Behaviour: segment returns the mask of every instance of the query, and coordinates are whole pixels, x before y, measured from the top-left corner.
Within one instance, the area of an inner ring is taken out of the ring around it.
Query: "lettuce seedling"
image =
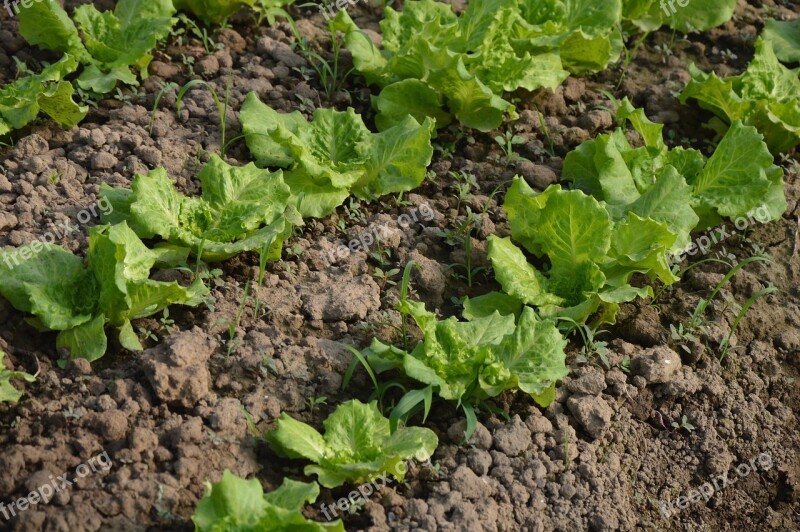
[[[407,114],[391,127],[380,133],[371,133],[364,124],[362,118],[352,109],[342,112],[331,109],[317,109],[314,113],[314,121],[308,122],[298,110],[288,114],[278,113],[260,101],[255,93],[250,93],[241,108],[240,119],[247,144],[259,166],[284,167],[285,182],[291,190],[294,205],[303,217],[323,217],[331,213],[351,194],[363,199],[371,199],[387,194],[408,191],[418,186],[424,179],[434,151],[430,141],[434,122],[428,118],[419,123]]]
[[[88,107],[78,105],[72,98],[75,91],[73,85],[63,78],[74,72],[78,64],[74,58],[66,54],[60,61],[44,68],[40,74],[30,74],[0,88],[0,135],[22,128],[36,118],[41,110],[63,127],[68,129],[78,124],[87,115]]]
[[[11,371],[7,369],[3,361],[5,355],[4,351],[0,351],[0,403],[7,402],[16,403],[22,397],[23,392],[18,390],[11,384],[10,380],[14,378],[21,378],[28,382],[34,382],[37,376],[18,371]]]
[[[22,7],[19,14],[19,31],[29,44],[36,45],[49,50],[64,52],[76,58],[85,67],[76,81],[80,88],[100,94],[109,94],[119,81],[129,85],[138,85],[137,77],[131,70],[132,66],[144,80],[147,76],[147,67],[152,59],[150,52],[158,40],[168,35],[174,21],[175,8],[170,0],[120,0],[113,11],[100,12],[90,3],[75,8],[72,20],[56,0],[38,0],[29,7]]]
[[[285,478],[279,488],[265,494],[258,479],[244,480],[225,469],[222,481],[212,484],[207,482],[205,493],[198,505],[192,518],[196,532],[272,531],[281,532],[291,532],[299,530],[306,532],[345,532],[341,520],[328,523],[321,523],[309,520],[302,515],[301,510],[306,503],[313,503],[319,495],[319,486],[315,483],[304,483]]]
[[[649,121],[641,109],[636,109],[625,98],[618,107],[617,120],[623,124],[629,121],[642,138],[643,146],[633,147],[623,127],[584,143],[566,156],[562,174],[578,188],[607,204],[607,209],[615,221],[625,220],[629,213],[667,224],[669,230],[677,236],[671,252],[681,251],[690,243],[690,231],[717,225],[723,218],[744,216],[762,207],[768,212],[765,221],[778,219],[787,208],[782,170],[773,164],[773,159],[761,135],[753,128],[735,121],[708,160],[698,150],[667,147],[662,138],[663,125]]]
[[[667,284],[675,281],[666,260],[666,254],[672,247],[676,237],[664,223],[630,213],[618,222],[614,222],[604,204],[578,190],[567,191],[555,184],[539,195],[520,178],[516,178],[507,194],[504,207],[508,213],[513,239],[533,255],[550,259],[550,269],[543,271],[529,263],[523,251],[507,238],[489,237],[488,253],[497,279],[506,294],[524,303],[538,308],[540,315],[553,319],[562,317],[581,324],[597,311],[602,310],[596,323],[613,322],[620,303],[653,294],[650,287],[634,287],[629,284],[632,275],[636,272],[659,278]]]
[[[675,30],[685,33],[696,31],[704,31],[721,25],[732,18],[738,0],[692,0],[679,3],[675,0],[623,0],[623,18],[645,31],[654,31],[665,25]]]
[[[438,321],[436,315],[426,310],[422,303],[403,301],[400,305],[401,312],[411,315],[424,334],[424,340],[410,353],[374,340],[368,350],[367,359],[372,367],[381,372],[396,368],[401,369],[407,376],[432,387],[441,398],[473,406],[479,402],[508,390],[520,390],[531,395],[540,405],[547,406],[552,400],[556,382],[566,377],[565,352],[566,342],[552,321],[540,319],[530,307],[525,307],[516,321],[514,315],[502,315],[498,312],[485,313],[465,322],[454,317]]]
[[[85,358],[91,362],[105,355],[107,341],[104,326],[110,325],[118,329],[120,342],[123,347],[134,350],[143,349],[131,327],[131,320],[153,315],[171,304],[198,305],[208,290],[199,279],[186,288],[174,282],[155,281],[149,278],[151,269],[164,257],[163,252],[149,250],[126,224],[92,227],[89,237],[88,265],[84,267],[84,260],[58,246],[37,242],[17,248],[0,251],[0,292],[16,309],[34,315],[28,321],[38,329],[59,331],[56,344],[59,349],[65,348],[72,358]]]
[[[533,90],[543,87],[554,88],[561,84],[570,73],[583,74],[601,70],[619,57],[623,42],[618,28],[622,11],[621,0],[592,0],[540,2],[528,2],[521,0],[489,0],[469,2],[465,12],[458,17],[448,4],[429,0],[405,2],[403,11],[399,12],[387,7],[382,22],[382,48],[378,49],[343,10],[336,15],[335,28],[345,33],[346,44],[353,56],[354,67],[370,82],[383,88],[373,103],[377,111],[376,123],[379,129],[385,129],[409,113],[420,122],[427,117],[435,118],[437,128],[444,127],[454,119],[469,127],[485,131],[497,128],[506,116],[515,117],[514,106],[500,96],[520,88]]]
[[[762,133],[771,152],[776,154],[790,151],[800,143],[800,81],[797,70],[792,70],[781,64],[775,54],[772,42],[759,38],[756,43],[756,54],[744,74],[721,79],[714,73],[704,73],[694,65],[690,66],[691,79],[679,97],[682,104],[692,97],[701,107],[714,113],[716,117],[709,125],[717,130],[724,131],[726,127],[738,121],[756,128]]]
[[[291,223],[302,224],[289,206],[290,189],[284,182],[282,173],[262,170],[251,163],[243,167],[232,166],[213,154],[198,176],[202,186],[202,197],[188,197],[177,192],[165,169],[159,167],[145,175],[136,174],[130,189],[112,188],[103,183],[100,193],[114,207],[102,220],[107,223],[126,222],[141,238],[148,239],[158,236],[173,245],[187,247],[197,256],[209,262],[221,261],[244,251],[268,249],[270,258],[279,258],[283,239],[291,229]]]
[[[351,400],[340,405],[323,423],[325,430],[324,436],[310,426],[282,413],[274,430],[267,434],[267,440],[276,452],[290,458],[305,458],[315,464],[304,467],[305,475],[316,475],[321,486],[332,488],[348,482],[359,483],[371,480],[383,474],[393,475],[399,480],[403,480],[406,468],[399,469],[398,465],[410,457],[424,462],[430,458],[438,445],[438,438],[430,429],[419,427],[398,428],[393,434],[390,430],[390,422],[378,410],[376,402],[365,404],[357,400]]]
[[[268,13],[273,12],[293,3],[295,0],[173,0],[176,9],[183,11],[188,11],[205,23],[211,25],[219,25],[226,21],[229,17],[245,6],[262,10]]]

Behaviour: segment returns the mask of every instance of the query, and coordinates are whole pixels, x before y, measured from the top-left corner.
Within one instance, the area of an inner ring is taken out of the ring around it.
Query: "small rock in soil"
[[[681,359],[678,353],[666,346],[659,346],[647,350],[631,360],[631,370],[634,375],[638,375],[642,377],[649,383],[667,383],[674,377],[681,367]]]
[[[511,421],[496,431],[494,435],[494,444],[497,449],[512,457],[522,454],[531,444],[531,433],[527,426],[523,423],[519,415],[515,415]]]
[[[33,134],[19,140],[14,149],[14,151],[16,158],[22,160],[35,155],[43,155],[49,151],[49,147],[48,143],[44,138],[37,134]]]
[[[546,166],[542,165],[538,165],[528,160],[522,160],[517,162],[516,169],[530,186],[537,190],[543,190],[558,181],[558,176],[553,170]]]
[[[380,290],[378,286],[369,275],[363,275],[344,282],[325,286],[321,293],[304,294],[302,298],[304,310],[312,320],[322,320],[328,322],[363,320],[369,312],[380,308]]]
[[[594,438],[600,438],[610,425],[613,411],[606,401],[599,397],[584,396],[573,396],[568,399],[567,406],[572,414],[590,435]]]
[[[606,389],[605,375],[597,367],[588,366],[581,369],[579,376],[575,379],[569,382],[567,386],[570,392],[577,394],[595,395],[599,395]]]
[[[216,342],[208,337],[203,331],[196,327],[190,331],[182,332],[169,336],[163,344],[144,352],[144,371],[159,400],[168,403],[176,403],[189,409],[208,394],[210,377],[206,362],[217,346]]]

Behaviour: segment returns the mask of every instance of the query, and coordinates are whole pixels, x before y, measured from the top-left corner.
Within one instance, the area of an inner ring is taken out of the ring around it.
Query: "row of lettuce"
[[[446,3],[407,1],[403,13],[385,9],[382,50],[375,47],[342,10],[330,24],[343,32],[358,72],[383,89],[375,100],[377,133],[371,132],[353,110],[318,109],[310,122],[300,113],[280,114],[249,94],[239,116],[254,163],[238,168],[213,155],[200,172],[202,196],[188,197],[176,191],[172,180],[162,167],[134,178],[129,189],[103,186],[101,193],[114,208],[101,226],[92,228],[86,260],[57,246],[39,242],[0,253],[0,293],[41,330],[59,331],[56,346],[70,356],[95,360],[107,352],[106,326],[117,328],[119,344],[134,351],[143,348],[130,321],[157,313],[170,304],[199,305],[209,292],[199,277],[182,284],[151,279],[152,269],[186,268],[190,255],[207,262],[223,261],[241,252],[256,251],[270,259],[280,258],[282,243],[305,218],[328,216],[350,196],[368,200],[413,189],[423,181],[433,153],[430,137],[452,120],[487,131],[514,117],[514,108],[501,95],[512,90],[557,86],[569,75],[599,71],[620,56],[622,22],[651,30],[666,23],[682,31],[707,28],[727,20],[734,9],[697,0],[665,20],[656,1],[557,2],[478,1],[456,16]],[[722,139],[710,158],[693,149],[666,146],[661,129],[627,101],[618,102],[616,131],[586,142],[567,155],[562,175],[572,189],[554,185],[539,194],[516,178],[504,199],[512,237],[489,239],[488,255],[502,290],[466,301],[463,317],[442,320],[403,293],[398,309],[420,327],[425,339],[409,351],[375,340],[362,354],[371,372],[395,371],[424,386],[406,393],[388,420],[375,403],[345,402],[325,422],[325,435],[283,413],[268,441],[281,455],[313,461],[305,470],[327,488],[369,481],[412,455],[431,456],[438,443],[432,430],[397,425],[422,408],[427,415],[434,394],[461,407],[469,420],[475,417],[475,407],[507,390],[522,390],[544,406],[554,400],[556,383],[566,376],[564,332],[581,323],[613,323],[619,304],[653,294],[650,287],[630,284],[637,272],[670,285],[677,280],[665,257],[686,249],[692,231],[761,209],[777,220],[786,209],[782,170],[773,164],[773,155],[800,144],[800,78],[779,61],[797,61],[797,23],[770,23],[745,74],[725,79],[692,68],[692,79],[681,95],[712,111]],[[28,42],[66,53],[64,58],[37,76],[20,79],[37,90],[36,105],[8,119],[2,94],[0,115],[10,131],[42,110],[68,127],[83,118],[65,78],[81,67],[77,83],[98,89],[128,82],[131,64],[144,73],[158,35],[165,33],[176,6],[168,2],[119,2],[114,12],[99,13],[91,5],[73,16],[81,30],[50,0],[36,4],[43,17],[58,17],[62,41],[43,33]],[[299,510],[318,496],[319,486],[289,480],[265,496],[258,481],[244,481],[226,473],[220,483],[210,486],[193,519],[199,530],[260,529],[301,525],[317,530],[342,529],[341,521],[319,525],[305,519]],[[32,376],[7,371],[0,374],[0,399],[18,400],[9,378]],[[126,43],[124,60],[102,42],[108,38]],[[132,44],[145,35],[154,37],[146,50]],[[641,145],[629,141],[628,123],[639,134]]]
[[[455,119],[466,126],[485,131],[498,127],[506,118],[515,118],[514,107],[502,94],[522,89],[556,88],[571,74],[582,75],[598,72],[619,61],[624,49],[623,33],[638,30],[651,31],[665,25],[682,32],[708,29],[730,20],[737,0],[695,0],[672,11],[656,0],[547,1],[505,0],[473,0],[460,16],[449,5],[432,0],[408,1],[402,13],[387,7],[381,25],[383,46],[379,50],[343,9],[329,22],[332,33],[342,32],[356,68],[367,82],[382,88],[375,100],[377,126],[383,130],[409,113],[420,122],[427,116],[436,120],[438,129]],[[84,118],[89,108],[74,101],[75,88],[69,76],[82,91],[99,95],[110,94],[118,85],[136,86],[145,77],[156,44],[170,34],[177,10],[188,11],[209,24],[218,24],[246,4],[272,16],[289,16],[284,7],[292,0],[152,0],[120,0],[113,11],[100,12],[92,3],[77,7],[71,18],[56,0],[43,0],[19,11],[19,32],[30,45],[65,54],[60,61],[37,74],[31,73],[0,89],[0,135],[25,126],[41,111],[65,127],[72,127]],[[776,22],[765,35],[781,48],[791,54],[795,27]]]

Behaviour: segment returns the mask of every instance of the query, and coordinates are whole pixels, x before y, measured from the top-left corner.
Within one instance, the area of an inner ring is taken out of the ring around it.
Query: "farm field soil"
[[[258,255],[244,254],[223,263],[212,284],[213,307],[170,308],[170,314],[135,322],[147,349],[135,354],[112,343],[105,357],[91,365],[81,359],[60,370],[54,335],[38,333],[4,300],[0,300],[0,346],[12,368],[40,374],[19,403],[0,407],[0,501],[6,505],[106,451],[112,467],[87,475],[51,499],[0,523],[11,530],[192,530],[191,517],[208,481],[219,481],[224,470],[259,479],[268,491],[285,477],[303,478],[298,463],[281,459],[254,437],[243,410],[250,413],[260,433],[269,429],[282,411],[316,426],[340,403],[353,397],[366,401],[373,387],[361,369],[345,391],[341,383],[352,356],[340,343],[365,347],[374,336],[397,342],[399,274],[388,281],[372,274],[416,263],[421,267],[412,276],[413,296],[447,316],[459,312],[453,298],[481,295],[497,287],[481,270],[472,286],[454,275],[466,261],[464,245],[449,245],[440,233],[465,220],[468,210],[487,213],[471,246],[473,267],[487,267],[486,237],[510,233],[496,188],[518,174],[539,191],[558,181],[564,155],[582,142],[615,127],[604,91],[628,97],[654,121],[665,123],[667,138],[708,152],[713,135],[700,125],[710,117],[674,97],[688,80],[690,63],[726,76],[743,71],[752,56],[753,43],[770,13],[798,16],[796,4],[741,0],[734,19],[720,28],[685,38],[664,30],[649,35],[626,70],[620,66],[589,78],[570,78],[558,91],[518,92],[520,161],[507,161],[490,134],[458,139],[445,129],[436,143],[455,143],[452,155],[437,151],[431,169],[434,176],[399,202],[348,203],[324,220],[308,221],[285,245],[283,260],[268,266],[257,315],[251,298],[241,315],[231,349],[227,324],[236,322],[246,285],[258,277]],[[481,410],[476,434],[463,445],[463,413],[436,403],[427,424],[441,439],[431,467],[414,468],[404,484],[392,484],[372,495],[358,512],[345,518],[347,530],[800,530],[800,390],[800,167],[796,155],[782,159],[789,209],[778,223],[726,224],[727,238],[690,262],[712,257],[738,261],[765,251],[772,261],[745,266],[719,293],[696,340],[675,340],[669,325],[679,326],[728,271],[716,262],[695,267],[657,299],[623,305],[617,323],[597,339],[607,342],[606,361],[582,358],[580,339],[572,339],[567,360],[570,371],[551,406],[542,410],[525,394],[504,394],[494,403],[510,417]],[[0,246],[21,245],[50,234],[70,251],[84,254],[101,183],[127,187],[135,174],[163,165],[182,193],[198,194],[197,172],[210,153],[220,151],[220,123],[211,94],[199,88],[189,92],[178,115],[174,92],[164,95],[151,125],[151,110],[163,82],[185,83],[193,73],[231,92],[227,139],[241,135],[236,111],[250,91],[279,111],[351,106],[370,118],[370,91],[357,76],[329,102],[304,58],[293,51],[289,25],[257,26],[251,17],[240,15],[214,37],[219,46],[208,53],[197,40],[157,52],[141,94],[101,101],[81,125],[66,132],[45,121],[28,128],[13,148],[0,152]],[[15,20],[0,14],[0,83],[7,83],[13,59],[48,59],[19,38]],[[770,283],[780,290],[757,301],[735,331],[732,350],[722,363],[716,345],[729,334],[739,304]],[[327,49],[323,16],[306,11],[297,26],[308,39]],[[381,244],[330,259],[336,248],[381,227]],[[324,521],[320,504],[335,505],[352,487],[324,490],[307,516]],[[377,32],[377,15],[358,4],[350,10],[356,22]],[[226,158],[235,165],[249,162],[248,150],[240,140],[232,143]],[[477,185],[459,198],[460,172],[474,174]],[[705,499],[682,504],[707,483],[716,487]],[[413,219],[407,228],[397,222],[404,213]]]

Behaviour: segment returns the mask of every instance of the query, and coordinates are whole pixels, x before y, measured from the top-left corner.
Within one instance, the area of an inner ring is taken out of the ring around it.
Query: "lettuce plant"
[[[400,367],[408,377],[430,386],[442,399],[455,401],[470,408],[481,401],[496,396],[507,390],[523,390],[545,407],[553,400],[556,382],[566,377],[565,352],[566,343],[553,321],[540,319],[530,307],[524,308],[515,324],[515,315],[502,315],[498,312],[487,313],[467,321],[460,321],[455,317],[439,320],[420,303],[403,301],[399,309],[413,318],[424,334],[424,339],[410,353],[374,340],[368,351],[367,361],[379,372]]]
[[[205,494],[198,504],[192,519],[196,532],[216,532],[259,531],[291,532],[299,530],[306,532],[345,532],[341,520],[328,523],[321,523],[309,520],[302,515],[301,510],[306,503],[313,503],[319,495],[319,486],[315,483],[304,483],[285,478],[279,488],[265,494],[258,479],[245,480],[225,470],[221,481],[214,484],[207,483]]]
[[[800,63],[800,18],[795,20],[787,21],[768,20],[765,25],[762,35],[763,40],[771,44],[778,59],[785,63]]]
[[[264,10],[268,12],[271,10],[279,9],[294,2],[294,0],[173,0],[176,9],[189,12],[207,24],[212,25],[220,25],[232,15],[245,6]]]
[[[623,17],[644,31],[654,31],[665,25],[680,32],[687,33],[694,31],[704,31],[721,25],[732,18],[738,0],[696,0],[682,1],[679,5],[678,0],[623,0]]]
[[[424,461],[430,459],[438,444],[438,438],[430,429],[419,427],[404,427],[391,432],[389,420],[380,413],[375,402],[364,404],[357,400],[351,400],[340,405],[323,423],[325,430],[324,436],[310,426],[282,413],[274,430],[267,435],[268,442],[278,453],[291,458],[304,458],[314,463],[305,467],[305,475],[317,475],[320,484],[331,489],[347,482],[358,483],[370,480],[385,473],[393,475],[400,480],[404,479],[405,467],[401,471],[398,464],[411,457]]]
[[[723,130],[727,126],[738,120],[755,127],[762,133],[772,153],[788,152],[800,143],[800,81],[797,70],[788,69],[778,61],[771,42],[759,38],[756,44],[756,53],[747,70],[742,75],[721,79],[714,73],[704,73],[693,65],[690,66],[691,79],[679,97],[683,104],[690,98],[696,100],[701,107],[714,113],[717,119],[711,122],[712,127]]]
[[[626,98],[619,106],[617,118],[620,123],[630,122],[641,137],[643,146],[633,147],[622,127],[584,143],[566,156],[562,173],[565,180],[573,181],[574,186],[602,201],[615,221],[623,220],[631,213],[666,224],[676,238],[672,251],[682,250],[689,243],[691,230],[715,226],[725,217],[743,216],[760,207],[765,207],[771,221],[780,218],[787,206],[783,190],[783,171],[773,164],[773,159],[761,135],[752,127],[734,122],[709,160],[695,149],[670,148],[664,143],[662,135],[663,125],[649,122],[642,109],[635,109]]]
[[[302,224],[287,209],[290,199],[290,189],[284,182],[281,171],[271,172],[259,169],[252,163],[242,167],[229,165],[216,155],[212,155],[198,176],[202,186],[202,197],[188,197],[177,192],[172,181],[163,168],[158,168],[145,175],[136,175],[130,189],[112,188],[103,184],[100,194],[114,207],[110,214],[103,217],[103,222],[114,223],[125,221],[142,238],[148,239],[159,236],[172,245],[190,248],[194,254],[209,262],[221,261],[244,251],[269,249],[270,256],[279,255],[283,238],[292,227],[287,218]]]
[[[298,110],[288,114],[279,113],[262,103],[254,93],[250,93],[243,104],[240,114],[240,121],[249,148],[259,166],[284,167],[285,180],[292,193],[294,205],[303,217],[323,217],[331,213],[351,194],[364,199],[372,199],[382,195],[410,190],[422,183],[434,152],[430,142],[434,122],[428,118],[419,123],[407,114],[391,127],[375,135],[368,130],[360,116],[352,109],[342,112],[331,109],[316,109],[313,122],[308,122]]]
[[[649,286],[639,288],[630,285],[631,276],[636,272],[659,278],[667,284],[676,281],[666,261],[666,253],[673,248],[676,237],[665,223],[630,212],[615,222],[604,204],[578,190],[563,190],[555,184],[539,195],[520,178],[516,178],[507,194],[504,206],[508,214],[513,239],[532,255],[549,259],[550,267],[545,270],[530,263],[522,249],[509,239],[493,236],[489,238],[488,255],[498,281],[506,294],[523,303],[536,307],[541,315],[551,318],[565,318],[581,324],[600,309],[596,323],[613,322],[620,303],[653,294]]]
[[[3,361],[5,355],[4,351],[0,351],[0,403],[5,402],[16,403],[22,397],[23,392],[18,390],[11,384],[10,380],[14,378],[21,378],[28,382],[34,382],[37,376],[18,371],[11,371],[7,369]]]
[[[90,3],[75,8],[72,20],[56,0],[38,0],[29,7],[22,7],[19,14],[19,31],[29,44],[37,45],[45,49],[67,53],[76,58],[84,67],[76,82],[80,88],[101,94],[111,93],[118,81],[131,85],[138,85],[137,77],[131,69],[137,70],[142,78],[147,78],[147,67],[152,59],[150,53],[158,40],[168,35],[173,23],[174,8],[171,0],[120,0],[113,11],[100,12]]]
[[[164,256],[163,252],[148,250],[132,230],[125,223],[112,226],[95,226],[90,231],[87,267],[83,259],[57,246],[37,241],[19,248],[0,251],[0,292],[16,309],[33,315],[29,322],[39,329],[59,331],[56,344],[59,349],[68,349],[71,358],[85,358],[92,362],[105,354],[107,342],[104,326],[110,325],[118,329],[120,342],[123,347],[134,350],[143,349],[131,327],[131,320],[152,315],[172,304],[198,305],[208,290],[199,279],[187,288],[175,282],[163,282],[150,279],[150,271]]]
[[[39,74],[28,74],[7,85],[0,88],[0,136],[23,127],[35,119],[41,110],[64,128],[71,128],[79,123],[87,114],[88,108],[77,104],[73,101],[74,86],[63,78],[74,72],[78,64],[72,56],[65,55],[60,61],[44,68]]]
[[[584,0],[533,2],[522,0],[482,0],[470,2],[462,16],[456,15],[448,4],[430,0],[406,1],[402,13],[387,7],[382,22],[382,50],[375,47],[369,37],[359,29],[343,9],[337,15],[335,27],[345,33],[346,44],[352,55],[355,68],[370,82],[383,88],[374,103],[378,113],[375,123],[383,130],[408,113],[421,122],[425,117],[435,118],[437,128],[445,126],[454,119],[469,127],[485,131],[497,128],[505,116],[514,116],[514,107],[501,97],[502,93],[520,88],[532,90],[542,87],[556,88],[570,73],[582,74],[599,71],[618,58],[622,48],[622,38],[617,28],[622,12],[621,0]]]
[[[220,24],[244,6],[252,7],[256,4],[256,0],[173,0],[175,8],[181,11],[188,11],[207,24],[214,25]]]

